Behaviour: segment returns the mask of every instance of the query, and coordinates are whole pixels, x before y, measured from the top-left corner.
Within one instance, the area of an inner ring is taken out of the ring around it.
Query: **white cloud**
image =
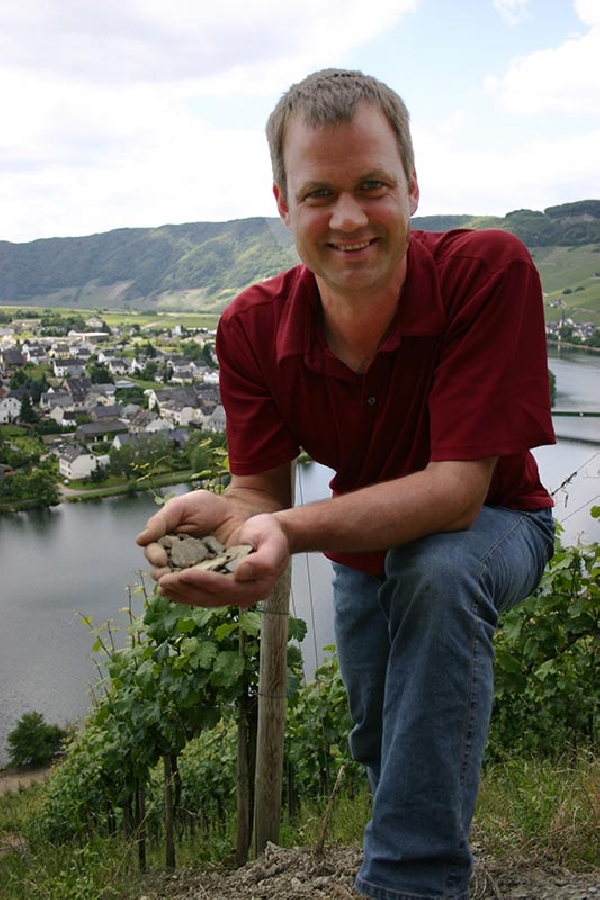
[[[529,141],[521,146],[496,148],[483,152],[470,150],[464,140],[445,141],[437,135],[422,133],[415,135],[415,141],[421,196],[420,208],[417,215],[429,215],[446,211],[501,215],[512,209],[524,208],[541,209],[560,203],[600,197],[600,170],[597,162],[600,157],[600,127],[585,135],[561,136],[545,141]]]
[[[347,52],[398,22],[405,13],[415,8],[419,0],[369,0],[369,15],[365,17],[363,0],[311,0],[283,5],[277,0],[222,0],[216,3],[199,3],[195,0],[102,0],[23,0],[16,4],[0,4],[0,58],[6,66],[31,68],[85,81],[128,83],[135,81],[153,82],[212,77],[249,66],[269,69],[273,61],[306,60],[334,57]]]
[[[591,27],[600,27],[600,5],[597,0],[575,0],[575,9],[580,20]]]
[[[379,65],[377,37],[382,35],[381,69],[391,73],[390,82],[404,69],[416,72],[427,43],[413,40],[405,55],[399,51],[407,34],[430,34],[429,5],[422,0],[369,0],[367,16],[363,0],[252,0],[221,0],[213,5],[187,0],[0,0],[0,239],[20,240],[174,222],[276,215],[263,125],[277,96],[308,71],[327,65],[359,65],[363,56]],[[580,33],[566,35],[563,43],[516,60],[487,79],[488,103],[478,107],[467,98],[442,121],[438,115],[430,133],[415,133],[422,214],[447,211],[488,213],[599,196],[600,136],[593,117],[600,109],[600,0],[573,0],[581,24]],[[433,58],[427,61],[432,83],[445,83],[447,96],[457,96],[451,74],[440,73]],[[525,1],[496,0],[496,9],[505,15],[529,15]],[[495,115],[491,132],[504,141],[503,147],[483,145],[489,113]],[[547,135],[554,126],[555,139],[545,144],[535,140],[539,112]],[[418,11],[407,27],[390,33],[410,11]],[[452,7],[443,7],[449,23],[453,21]]]
[[[420,0],[371,0],[367,18],[362,0],[314,0],[282,5],[279,0],[223,0],[214,4],[183,0],[23,0],[0,3],[0,196],[2,238],[20,241],[42,236],[89,233],[114,227],[277,213],[271,198],[269,164],[261,103],[274,97],[312,68],[341,63],[358,46],[396,24]],[[244,128],[227,113],[227,97],[257,105],[256,130]],[[208,114],[225,122],[218,130]]]
[[[534,114],[558,113],[571,116],[578,114],[593,116],[600,112],[600,4],[596,0],[577,0],[575,6],[578,16],[588,29],[583,35],[570,38],[556,48],[547,48],[513,60],[503,78],[491,76],[486,79],[486,89],[497,94],[502,108],[508,112],[529,115]]]

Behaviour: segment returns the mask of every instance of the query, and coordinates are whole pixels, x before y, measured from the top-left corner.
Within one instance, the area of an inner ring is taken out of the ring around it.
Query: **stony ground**
[[[360,864],[361,851],[356,848],[326,846],[321,856],[299,848],[285,849],[269,844],[264,854],[241,869],[214,868],[202,873],[181,871],[149,883],[139,900],[355,900],[359,897],[353,889],[354,876]],[[472,900],[600,900],[600,867],[596,874],[578,875],[547,865],[534,866],[525,862],[517,865],[477,857],[472,887]],[[46,772],[21,773],[4,771],[0,776],[0,795],[44,778]],[[18,836],[4,835],[0,843],[0,854],[19,850],[21,842]]]
[[[284,849],[269,845],[263,857],[238,870],[212,870],[203,874],[179,873],[170,877],[143,896],[140,900],[242,900],[352,900],[358,896],[352,888],[354,876],[360,862],[360,850],[348,848],[326,848],[321,858],[304,849]],[[555,869],[526,866],[510,867],[499,863],[478,858],[472,885],[472,900],[577,900],[600,900],[600,875],[576,875]]]

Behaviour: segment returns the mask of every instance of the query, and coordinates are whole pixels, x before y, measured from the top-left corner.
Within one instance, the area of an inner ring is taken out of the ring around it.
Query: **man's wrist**
[[[293,510],[287,509],[277,511],[272,514],[282,531],[286,539],[290,555],[297,551],[294,541],[294,531],[292,525],[290,514]]]

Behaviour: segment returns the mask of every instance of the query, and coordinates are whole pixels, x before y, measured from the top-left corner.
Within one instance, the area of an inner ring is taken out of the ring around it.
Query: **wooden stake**
[[[281,813],[281,808],[287,667],[288,620],[289,614],[290,572],[289,568],[280,578],[262,610],[263,618],[261,638],[256,769],[255,784],[254,850],[256,856],[264,852],[267,842],[278,844]]]
[[[262,615],[256,751],[254,825],[254,856],[262,855],[268,842],[278,844],[281,815],[285,713],[286,703],[289,602],[291,586],[291,563],[278,581],[269,597],[263,604]],[[293,497],[296,475],[296,464],[291,467]]]

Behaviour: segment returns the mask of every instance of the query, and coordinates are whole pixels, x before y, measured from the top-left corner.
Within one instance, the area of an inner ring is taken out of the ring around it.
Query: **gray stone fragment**
[[[233,572],[241,559],[253,551],[253,547],[249,545],[239,545],[226,549],[214,535],[199,537],[182,534],[166,534],[157,541],[165,549],[167,556],[167,565],[173,571],[180,571],[184,569],[193,567],[208,571],[214,571],[226,574]]]

